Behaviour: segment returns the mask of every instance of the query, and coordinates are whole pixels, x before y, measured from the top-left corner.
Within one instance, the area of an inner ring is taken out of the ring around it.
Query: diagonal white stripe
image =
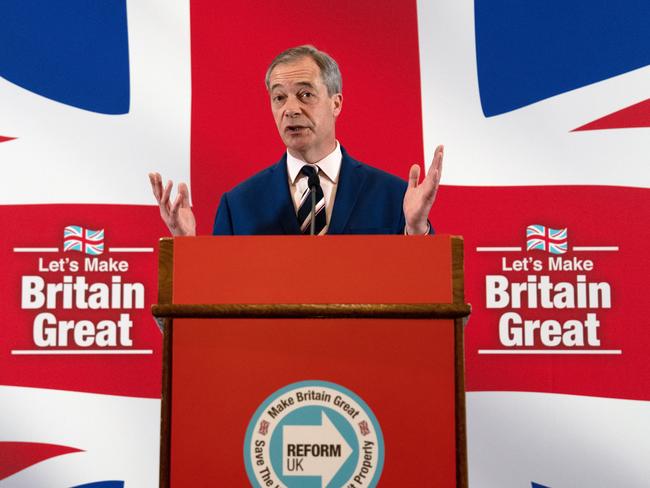
[[[323,209],[325,205],[325,203],[324,198],[317,202],[315,209],[315,216],[318,216],[319,214]],[[302,233],[308,227],[311,222],[311,212],[309,212],[306,218],[303,222],[300,228]]]
[[[300,200],[298,205],[298,209],[300,209],[306,200],[310,195],[310,191],[308,187],[303,193]]]
[[[0,419],[17,419],[13,422],[3,422],[0,441],[40,442],[68,446],[84,450],[82,452],[56,457],[32,466],[0,481],[0,485],[6,488],[21,488],[50,486],[63,487],[79,486],[91,480],[112,479],[119,473],[119,479],[125,481],[125,486],[148,487],[158,486],[158,460],[160,400],[110,395],[35,388],[0,386]]]
[[[467,426],[469,474],[473,486],[507,488],[530,487],[532,479],[551,487],[615,487],[638,488],[647,487],[650,471],[647,461],[650,455],[650,441],[647,435],[650,430],[650,402],[646,401],[561,394],[516,392],[487,392],[467,392]]]

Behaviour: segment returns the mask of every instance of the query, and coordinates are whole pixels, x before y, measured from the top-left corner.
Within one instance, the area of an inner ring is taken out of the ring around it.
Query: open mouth
[[[288,126],[285,128],[285,132],[292,134],[296,134],[302,132],[302,131],[307,129],[308,128],[304,126],[292,125],[293,126]]]

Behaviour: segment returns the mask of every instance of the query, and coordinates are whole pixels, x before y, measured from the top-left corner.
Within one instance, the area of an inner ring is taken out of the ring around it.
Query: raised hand
[[[408,187],[403,200],[403,209],[406,222],[406,233],[410,235],[417,235],[426,234],[428,227],[428,215],[435,199],[439,184],[442,168],[442,163],[444,152],[444,147],[440,144],[436,149],[431,167],[422,182],[419,184],[420,174],[420,166],[415,164],[411,166],[409,173]]]
[[[188,186],[184,183],[180,183],[178,187],[178,194],[174,202],[170,204],[170,197],[173,184],[170,179],[163,189],[161,175],[158,173],[150,173],[149,178],[154,195],[159,205],[161,218],[165,223],[173,236],[192,236],[196,235],[196,221],[190,206],[190,200]]]

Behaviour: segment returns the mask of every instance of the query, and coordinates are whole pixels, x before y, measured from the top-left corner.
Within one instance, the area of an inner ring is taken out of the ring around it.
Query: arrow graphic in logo
[[[324,411],[321,411],[321,425],[284,425],[283,430],[283,476],[321,476],[321,488],[326,488],[351,455],[353,450]]]

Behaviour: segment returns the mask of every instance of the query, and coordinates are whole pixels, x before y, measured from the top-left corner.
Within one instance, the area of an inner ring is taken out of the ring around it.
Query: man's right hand
[[[184,183],[180,183],[178,187],[178,196],[172,205],[170,202],[170,197],[173,184],[170,179],[163,189],[161,174],[157,173],[150,173],[149,177],[154,195],[159,205],[161,216],[173,236],[192,236],[196,235],[196,221],[190,206],[190,200],[188,186]]]

